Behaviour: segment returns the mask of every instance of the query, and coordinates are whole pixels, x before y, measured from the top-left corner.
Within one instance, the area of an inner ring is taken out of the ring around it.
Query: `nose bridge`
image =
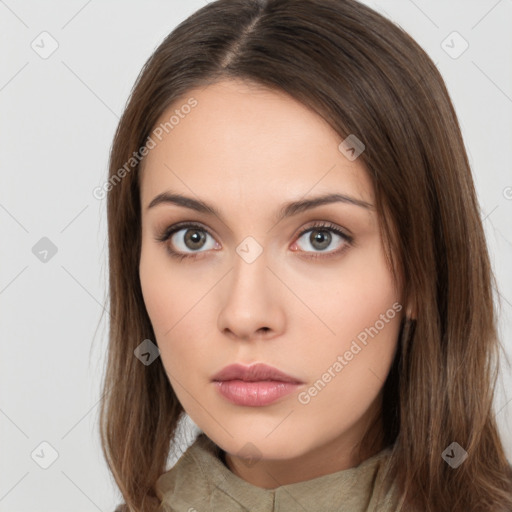
[[[238,300],[246,300],[252,293],[255,299],[259,296],[264,296],[268,294],[269,281],[267,276],[270,272],[267,266],[270,262],[268,257],[269,251],[264,248],[254,237],[248,236],[236,247],[236,251],[233,262],[233,274],[230,286],[231,286],[230,295],[234,296],[238,296]]]
[[[273,330],[278,330],[282,311],[279,302],[279,282],[266,265],[271,266],[268,256],[268,251],[252,237],[247,237],[237,246],[233,261],[233,268],[224,294],[219,313],[219,328],[222,332],[227,329],[238,337],[249,338],[262,328]]]

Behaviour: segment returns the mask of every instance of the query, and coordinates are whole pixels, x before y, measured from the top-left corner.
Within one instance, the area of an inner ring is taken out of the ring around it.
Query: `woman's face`
[[[380,393],[393,360],[401,316],[401,298],[385,260],[375,209],[373,187],[360,160],[338,149],[342,140],[319,115],[282,93],[261,89],[236,81],[225,81],[192,91],[166,111],[157,124],[168,122],[165,129],[155,127],[141,178],[142,242],[140,277],[144,299],[169,382],[190,418],[216,443],[226,451],[233,467],[250,456],[249,472],[257,461],[311,460],[311,468],[323,465],[314,456],[330,457],[350,468],[354,461],[350,452],[363,435],[371,413],[380,406]],[[235,363],[245,367],[261,363],[276,368],[295,381],[284,383],[270,373],[256,372],[244,376],[233,374],[216,379],[221,370]],[[339,193],[339,200],[309,205],[310,200]],[[190,198],[176,204],[170,194]]]

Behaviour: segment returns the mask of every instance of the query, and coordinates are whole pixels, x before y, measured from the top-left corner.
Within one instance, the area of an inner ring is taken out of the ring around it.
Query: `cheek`
[[[171,386],[178,399],[189,415],[194,418],[201,417],[202,409],[193,397],[202,397],[204,381],[198,360],[203,349],[201,341],[205,338],[198,331],[200,324],[197,319],[203,316],[201,299],[208,289],[197,280],[191,279],[189,274],[176,270],[165,251],[159,251],[151,247],[145,248],[143,244],[139,269],[142,292],[147,312],[149,316],[160,352],[161,361]]]
[[[156,336],[158,337],[164,327],[164,324],[170,320],[169,313],[175,310],[173,300],[174,294],[169,288],[169,283],[166,282],[166,274],[162,272],[161,265],[155,259],[152,253],[154,251],[145,250],[143,245],[139,268],[139,273],[141,286],[144,302]]]
[[[316,271],[313,267],[307,278],[297,275],[294,282],[302,282],[301,295],[306,305],[317,315],[311,315],[313,325],[321,335],[323,347],[330,353],[348,350],[351,341],[359,335],[363,338],[368,335],[366,329],[372,329],[376,323],[384,338],[390,331],[397,331],[400,318],[393,322],[394,318],[401,316],[400,295],[395,285],[392,274],[376,241],[364,251],[355,251],[347,257],[339,267],[330,271],[328,277],[322,268]],[[386,329],[381,328],[385,325]]]
[[[139,272],[142,292],[146,309],[151,322],[164,366],[170,377],[173,375],[180,376],[183,369],[193,367],[202,348],[202,341],[205,337],[198,331],[202,324],[197,320],[206,316],[204,308],[207,303],[204,299],[205,294],[211,286],[210,281],[206,276],[195,279],[189,274],[178,270],[164,250],[142,244]]]
[[[316,290],[314,296],[316,310],[324,312],[320,316],[328,328],[320,341],[314,345],[316,350],[311,350],[311,345],[303,347],[303,355],[309,354],[308,379],[312,385],[306,392],[301,403],[314,403],[314,407],[331,408],[334,416],[338,413],[346,417],[346,410],[363,411],[374,400],[382,387],[389,371],[395,353],[403,310],[391,273],[382,254],[377,250],[357,254],[329,284],[334,293],[320,293]],[[308,297],[313,296],[310,290]],[[317,350],[320,345],[322,350]]]
[[[167,346],[163,341],[173,338],[175,333],[181,326],[180,319],[186,315],[186,304],[190,301],[189,297],[193,294],[190,287],[181,282],[177,272],[173,272],[169,257],[161,247],[153,247],[149,241],[146,245],[143,240],[139,269],[140,282],[145,305],[164,363]]]
[[[308,385],[297,397],[297,407],[301,420],[303,436],[308,439],[316,439],[320,429],[322,439],[333,439],[342,432],[350,432],[368,412],[376,402],[389,372],[396,349],[402,313],[398,302],[391,302],[383,295],[381,301],[371,305],[371,309],[365,307],[365,316],[356,318],[357,307],[349,325],[336,324],[338,336],[329,338],[322,348],[322,352],[309,350],[308,362]],[[385,315],[387,323],[379,317],[381,313]]]
[[[145,305],[157,338],[164,337],[192,307],[194,302],[194,296],[197,303],[201,286],[194,285],[199,281],[184,277],[184,273],[179,270],[163,247],[157,245],[143,238],[139,268],[139,273],[142,292]]]

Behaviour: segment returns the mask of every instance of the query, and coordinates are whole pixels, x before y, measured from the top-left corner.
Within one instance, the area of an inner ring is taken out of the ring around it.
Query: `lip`
[[[218,381],[241,380],[247,382],[270,381],[274,381],[300,384],[302,381],[283,372],[274,367],[261,363],[260,363],[247,366],[240,364],[232,364],[227,366],[215,375],[212,380]]]
[[[250,406],[254,407],[267,405],[292,392],[303,382],[298,379],[283,372],[271,366],[260,363],[249,366],[245,366],[240,364],[233,364],[226,367],[216,374],[212,379],[221,395],[231,402],[237,405]]]

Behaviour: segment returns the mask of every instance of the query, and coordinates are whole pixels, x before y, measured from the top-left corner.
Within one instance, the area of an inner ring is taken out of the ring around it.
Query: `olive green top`
[[[202,432],[171,469],[159,477],[156,484],[158,498],[162,501],[160,511],[165,512],[296,512],[395,512],[397,508],[397,500],[394,489],[383,484],[383,470],[391,451],[388,447],[355,467],[322,476],[309,480],[281,486],[274,489],[266,489],[250,484],[233,473],[222,460],[222,450]]]

